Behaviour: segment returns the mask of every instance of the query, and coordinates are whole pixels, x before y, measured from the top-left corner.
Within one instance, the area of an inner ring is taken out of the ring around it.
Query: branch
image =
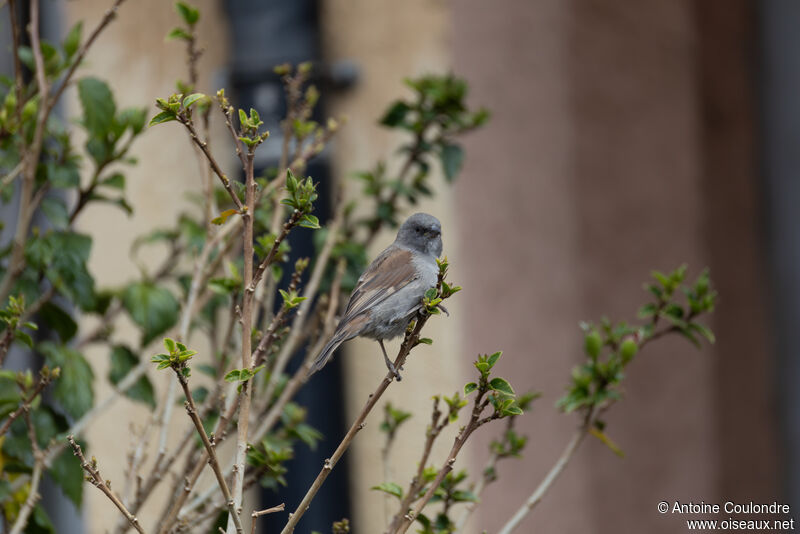
[[[323,330],[315,345],[307,351],[305,361],[283,388],[279,397],[269,409],[265,416],[261,417],[261,423],[253,435],[254,442],[261,439],[274,425],[279,419],[285,406],[297,393],[305,383],[313,363],[314,356],[320,352],[324,345],[333,333],[335,325],[335,312],[338,306],[342,278],[347,264],[341,258],[338,263],[332,286],[331,294],[324,321]]]
[[[68,85],[77,68],[81,64],[89,49],[100,34],[111,21],[116,17],[118,9],[125,0],[115,0],[114,4],[105,12],[103,17],[90,35],[76,53],[74,61],[66,73],[60,85],[53,94],[47,101],[46,110],[46,114],[49,115],[61,95]]]
[[[399,512],[393,517],[388,530],[391,532],[398,528],[402,520],[403,515],[407,512],[412,503],[416,500],[417,495],[424,485],[423,473],[432,449],[434,442],[443,429],[449,422],[449,416],[445,416],[444,420],[440,423],[441,412],[438,407],[439,403],[439,397],[434,397],[434,404],[432,412],[431,426],[426,433],[426,438],[422,455],[418,464],[417,472],[410,483],[407,491],[399,506]]]
[[[279,249],[281,243],[285,240],[289,233],[297,224],[303,214],[299,210],[295,209],[289,219],[283,225],[280,233],[276,238],[268,253],[258,266],[253,274],[252,279],[246,290],[253,294],[265,271],[273,261]]]
[[[237,534],[243,534],[243,527],[232,496],[220,467],[216,453],[215,447],[210,440],[197,413],[197,409],[190,391],[186,377],[184,376],[181,368],[173,367],[186,398],[186,410],[192,421],[201,439],[209,457],[209,462],[215,475],[229,512],[229,517],[232,521],[235,527]],[[164,528],[168,525],[162,525],[162,533]]]
[[[29,437],[33,451],[34,461],[34,466],[30,485],[28,495],[9,534],[20,534],[26,526],[30,515],[41,496],[38,492],[45,464],[45,457],[39,447],[35,429],[30,418],[29,411],[25,410],[24,415]]]
[[[67,439],[73,450],[74,455],[78,457],[81,463],[81,467],[86,471],[88,475],[86,479],[109,498],[125,517],[134,529],[141,534],[146,533],[135,516],[130,513],[122,502],[110,488],[110,482],[103,479],[98,470],[96,459],[93,457],[91,463],[87,461],[83,454],[80,446],[75,442],[74,438],[71,434]]]
[[[498,534],[511,534],[540,501],[567,465],[573,456],[590,429],[593,422],[590,415],[573,435],[557,461],[539,485],[526,501],[498,532]]]
[[[305,299],[300,305],[299,309],[292,323],[288,339],[283,344],[270,373],[270,379],[264,394],[265,398],[271,398],[278,384],[280,376],[285,368],[298,345],[303,328],[321,281],[341,227],[343,216],[341,207],[328,229],[326,240],[317,258],[311,275],[302,295]]]
[[[512,517],[507,522],[497,534],[511,534],[531,511],[535,508],[563,471],[592,427],[595,425],[600,411],[607,409],[609,404],[601,407],[593,406],[587,410],[581,425],[567,444],[556,462],[539,485]],[[672,325],[655,332],[650,336],[639,341],[639,349],[651,342],[663,336],[681,330],[676,326]],[[655,313],[651,323],[654,328],[657,323],[659,314]],[[690,313],[686,321],[690,321],[696,314]],[[662,301],[661,307],[667,303]]]
[[[65,74],[61,83],[54,93],[50,95],[45,75],[44,64],[41,48],[39,28],[39,0],[31,0],[31,17],[30,30],[32,50],[36,66],[36,75],[38,90],[41,100],[32,143],[23,156],[22,183],[19,201],[19,213],[7,271],[0,285],[0,302],[4,302],[8,297],[14,284],[23,271],[25,263],[24,247],[33,213],[39,203],[32,202],[37,167],[42,149],[47,120],[56,104],[90,47],[103,30],[115,17],[118,8],[125,0],[116,0],[78,51],[73,62]],[[18,110],[22,104],[18,98]],[[16,62],[17,69],[20,63]]]
[[[57,378],[61,369],[57,367],[51,371],[45,366],[40,371],[40,378],[34,390],[28,395],[14,412],[10,414],[0,429],[0,438],[7,432],[14,420],[24,413],[28,412],[31,408],[31,404],[41,393],[47,385],[51,382],[52,378]]]
[[[254,217],[256,206],[256,199],[254,171],[254,146],[249,148],[245,162],[245,207],[242,211],[243,227],[243,260],[244,264],[241,326],[242,330],[241,355],[242,367],[249,370],[252,366],[252,341],[254,282]],[[243,486],[247,452],[250,411],[252,396],[252,381],[246,381],[241,384],[239,413],[233,482],[234,509],[240,509],[243,501]],[[235,517],[229,516],[227,532],[232,534],[235,525],[237,533],[241,534],[241,520],[234,510]],[[278,243],[272,249],[277,249]]]
[[[251,528],[251,534],[256,534],[256,522],[257,518],[263,515],[284,511],[285,507],[285,503],[281,503],[281,504],[270,508],[258,511],[254,511],[251,515],[252,519]]]
[[[21,124],[21,112],[23,105],[23,87],[24,83],[23,78],[22,65],[19,56],[19,38],[18,15],[16,9],[16,0],[9,0],[9,18],[11,27],[12,39],[12,51],[14,63],[15,91],[16,98],[15,115],[18,124]],[[9,180],[5,177],[2,184],[3,188],[14,179]],[[16,170],[21,170],[21,162],[17,166]],[[13,171],[8,176],[14,176]]]
[[[482,475],[473,489],[473,493],[478,501],[467,502],[464,511],[457,521],[455,531],[458,532],[462,531],[472,513],[480,501],[480,497],[487,485],[496,479],[496,475],[490,475],[495,469],[498,460],[508,456],[502,456],[495,451],[492,451],[486,465],[483,470]],[[508,417],[508,422],[505,432],[511,431],[514,426],[515,417]]]
[[[401,508],[400,513],[405,514],[400,517],[397,525],[392,525],[387,532],[394,534],[400,534],[405,533],[433,496],[448,473],[452,470],[458,454],[473,432],[486,423],[500,417],[499,412],[495,411],[490,416],[480,417],[483,411],[489,403],[488,399],[484,400],[483,397],[488,390],[483,389],[478,392],[475,398],[469,423],[460,431],[443,466],[439,471],[425,494],[415,507],[413,511],[406,513]]]
[[[31,47],[36,67],[36,77],[38,92],[44,102],[40,103],[31,145],[20,152],[23,160],[22,183],[18,205],[18,213],[16,227],[13,239],[11,254],[6,272],[0,284],[0,303],[5,302],[9,295],[14,284],[23,271],[25,264],[24,250],[30,224],[36,207],[32,202],[35,185],[36,171],[42,148],[45,128],[48,115],[47,106],[48,87],[44,67],[44,61],[41,49],[39,26],[39,0],[31,0],[30,9],[31,22],[29,28],[29,32],[31,39]]]
[[[179,122],[187,128],[191,139],[203,153],[210,164],[211,168],[220,180],[223,186],[228,193],[237,209],[241,214],[244,210],[244,206],[238,196],[232,188],[230,180],[222,170],[208,147],[208,144],[202,140],[194,127],[190,117],[182,113],[178,113],[176,116]]]
[[[365,419],[385,391],[394,379],[394,374],[390,371],[386,375],[375,390],[369,397],[366,404],[331,457],[325,461],[323,467],[294,513],[290,514],[289,520],[280,534],[289,534],[293,532],[296,525],[310,506],[311,502],[332,470],[349,447],[356,434],[363,428]],[[419,315],[412,331],[407,333],[394,364],[396,368],[403,366],[410,351],[417,344],[420,332],[429,317],[428,315]]]

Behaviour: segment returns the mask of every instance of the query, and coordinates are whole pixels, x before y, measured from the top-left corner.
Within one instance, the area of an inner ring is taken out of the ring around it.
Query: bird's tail
[[[323,368],[328,362],[341,344],[348,339],[346,336],[342,336],[338,331],[329,342],[325,346],[316,358],[310,371],[308,376],[312,375]]]

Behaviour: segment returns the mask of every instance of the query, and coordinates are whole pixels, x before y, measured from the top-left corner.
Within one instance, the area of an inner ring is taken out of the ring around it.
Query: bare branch
[[[540,501],[555,481],[563,471],[571,459],[588,432],[591,423],[588,418],[585,423],[575,432],[558,459],[546,476],[535,490],[524,503],[506,523],[497,534],[511,534]]]
[[[251,515],[252,519],[251,528],[251,534],[256,534],[256,522],[257,518],[263,515],[284,511],[285,507],[285,503],[281,503],[281,504],[270,508],[258,511],[254,511]]]
[[[385,391],[394,379],[394,373],[389,371],[369,398],[366,404],[331,457],[325,461],[323,467],[294,513],[290,514],[289,520],[280,534],[289,534],[293,532],[296,525],[310,506],[311,502],[332,470],[349,447],[356,434],[363,428],[365,419]],[[410,351],[418,342],[420,332],[429,316],[420,314],[412,331],[407,333],[394,363],[395,367],[402,367]]]
[[[238,211],[242,214],[244,206],[236,193],[232,188],[231,181],[222,170],[208,147],[208,143],[202,140],[196,130],[190,117],[180,112],[177,116],[178,121],[186,127],[190,135],[191,140],[195,143],[205,156],[211,168],[218,177],[226,191],[227,191]]]
[[[140,525],[137,518],[129,512],[125,506],[114,492],[110,489],[110,482],[103,479],[98,470],[96,459],[93,457],[91,462],[87,461],[82,452],[80,445],[75,442],[74,438],[71,434],[67,439],[73,450],[74,455],[78,457],[81,463],[81,466],[88,475],[87,480],[105,494],[120,511],[134,528],[141,534],[145,533],[144,529]]]
[[[177,376],[186,398],[186,410],[190,417],[201,439],[209,457],[209,462],[215,475],[229,512],[229,516],[234,524],[237,534],[243,534],[243,529],[237,508],[235,506],[233,498],[221,470],[217,456],[215,446],[210,440],[197,413],[197,409],[190,391],[186,377],[183,374],[182,369],[175,367],[174,370]],[[164,527],[170,527],[167,525],[162,525],[162,532],[164,532]]]

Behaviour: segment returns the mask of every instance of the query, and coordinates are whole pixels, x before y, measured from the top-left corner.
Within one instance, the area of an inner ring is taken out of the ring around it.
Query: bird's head
[[[442,254],[443,245],[441,235],[441,224],[437,218],[431,215],[424,213],[416,213],[408,218],[399,229],[396,242],[401,245],[424,254],[428,254],[438,257]]]

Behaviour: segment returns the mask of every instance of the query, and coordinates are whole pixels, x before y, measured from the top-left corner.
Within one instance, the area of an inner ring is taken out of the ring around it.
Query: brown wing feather
[[[404,249],[390,247],[378,256],[368,267],[360,278],[351,296],[344,314],[332,338],[316,358],[311,373],[317,372],[329,361],[335,351],[343,342],[356,336],[362,331],[369,319],[367,313],[372,306],[379,303],[418,277],[416,270],[412,262],[411,252]]]
[[[351,296],[343,318],[341,324],[346,324],[365,312],[372,306],[382,301],[418,277],[416,270],[412,262],[412,255],[410,251],[398,248],[389,248],[373,261],[360,278]]]

